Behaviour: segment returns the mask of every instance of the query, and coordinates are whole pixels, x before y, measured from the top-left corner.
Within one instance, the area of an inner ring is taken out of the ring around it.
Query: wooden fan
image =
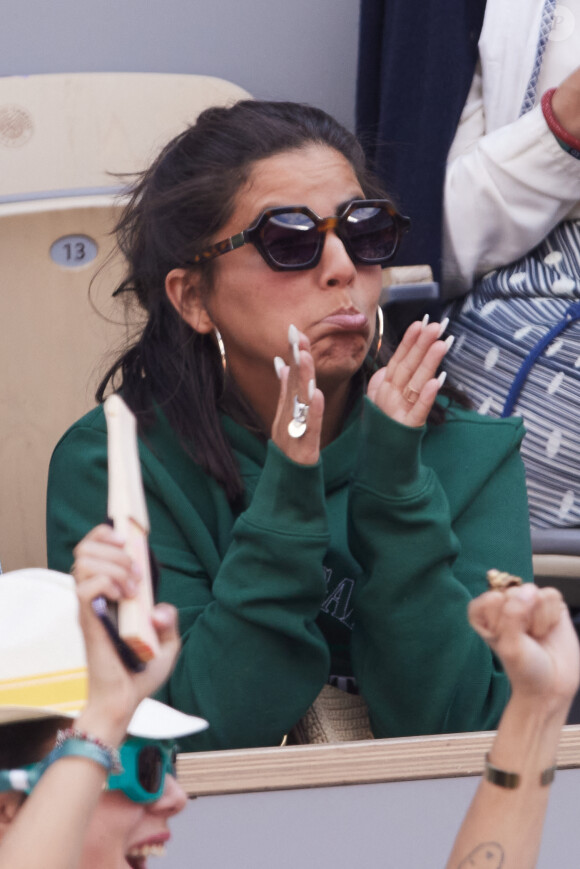
[[[108,514],[116,531],[125,541],[125,549],[141,570],[141,578],[135,598],[124,598],[118,605],[117,622],[119,636],[142,663],[150,660],[158,653],[159,647],[157,636],[151,622],[150,615],[154,603],[148,543],[149,521],[141,474],[138,450],[135,417],[121,398],[115,394],[107,398],[104,405],[108,436],[108,472],[109,478],[108,501]]]

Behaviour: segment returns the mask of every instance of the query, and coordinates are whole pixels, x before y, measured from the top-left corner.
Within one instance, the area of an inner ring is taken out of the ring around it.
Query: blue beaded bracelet
[[[100,765],[106,770],[108,774],[119,772],[121,768],[118,758],[118,753],[88,741],[69,738],[60,745],[53,749],[47,758],[46,767],[64,757],[82,757],[91,760]]]
[[[117,750],[106,745],[102,741],[83,732],[72,729],[58,731],[55,746],[46,759],[46,767],[61,758],[69,756],[82,757],[89,759],[104,767],[108,774],[117,774],[122,771],[119,754]]]
[[[108,774],[117,774],[123,771],[118,751],[106,745],[99,740],[79,731],[69,730],[58,732],[56,745],[50,753],[41,761],[15,770],[0,770],[0,791],[18,791],[29,794],[49,767],[53,763],[64,757],[81,757],[91,760],[104,768]]]

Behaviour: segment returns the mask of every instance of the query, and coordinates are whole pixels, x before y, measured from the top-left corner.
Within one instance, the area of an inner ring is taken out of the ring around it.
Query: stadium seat
[[[110,298],[123,269],[115,250],[111,234],[123,204],[124,176],[144,169],[161,147],[209,105],[231,103],[250,95],[233,84],[211,77],[163,74],[85,73],[0,78],[0,353],[0,413],[3,425],[0,440],[0,559],[4,571],[45,564],[45,496],[48,465],[52,449],[67,427],[94,404],[95,386],[136,322],[133,315],[127,318],[123,301]]]

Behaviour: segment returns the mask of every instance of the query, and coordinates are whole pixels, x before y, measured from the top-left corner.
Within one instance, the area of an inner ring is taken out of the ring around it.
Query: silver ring
[[[302,437],[306,431],[309,406],[305,403],[299,401],[297,396],[294,397],[293,417],[288,426],[288,433],[291,437],[296,439]]]

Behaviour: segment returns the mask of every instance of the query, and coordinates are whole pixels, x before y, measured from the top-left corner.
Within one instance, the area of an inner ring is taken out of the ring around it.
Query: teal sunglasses
[[[133,802],[142,804],[156,801],[163,795],[166,774],[176,775],[176,762],[178,747],[174,740],[151,740],[134,737],[128,737],[120,747],[119,752],[122,772],[109,775],[106,789],[121,791]],[[44,760],[15,770],[0,770],[0,791],[18,791],[29,794],[37,783],[47,767]]]
[[[108,790],[120,790],[134,803],[148,803],[159,799],[164,792],[166,774],[176,776],[176,763],[178,747],[174,740],[150,740],[134,737],[128,737],[119,750],[122,769],[120,773],[110,775],[107,784]]]

